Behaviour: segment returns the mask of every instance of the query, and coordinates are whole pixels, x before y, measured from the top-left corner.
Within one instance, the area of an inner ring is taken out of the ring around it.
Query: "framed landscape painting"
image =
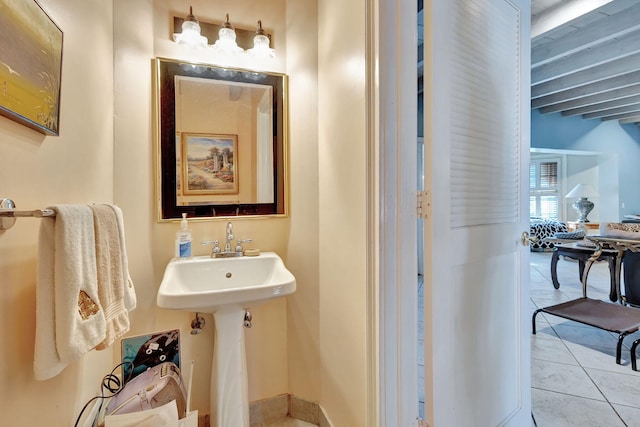
[[[180,185],[184,195],[203,195],[238,194],[237,135],[182,133],[182,181]]]
[[[59,136],[60,97],[63,33],[35,0],[0,0],[0,76],[0,114],[44,134]]]

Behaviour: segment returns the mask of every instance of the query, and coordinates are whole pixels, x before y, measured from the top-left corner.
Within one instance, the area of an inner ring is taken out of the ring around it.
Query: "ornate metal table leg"
[[[617,280],[620,280],[617,276],[616,269],[616,262],[617,256],[612,256],[608,258],[608,263],[610,274],[610,292],[609,297],[610,301],[615,302],[618,300],[618,290],[617,292],[618,287]]]
[[[560,285],[558,281],[557,274],[557,265],[559,257],[559,254],[557,249],[555,249],[552,254],[551,262],[550,266],[551,270],[551,276],[553,285],[555,289],[559,289]]]
[[[632,370],[637,371],[636,352],[637,347],[640,343],[640,339],[638,339],[633,342],[630,352]]]

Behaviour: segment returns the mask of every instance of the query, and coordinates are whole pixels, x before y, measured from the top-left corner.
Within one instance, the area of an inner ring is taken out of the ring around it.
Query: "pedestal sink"
[[[199,256],[186,259],[172,259],[167,266],[157,296],[157,305],[162,308],[194,312],[213,313],[215,319],[216,337],[212,370],[211,393],[211,409],[217,408],[217,427],[249,427],[249,412],[245,347],[243,325],[245,308],[259,302],[293,293],[296,288],[295,278],[286,268],[280,257],[272,252],[264,252],[259,255],[229,258],[212,258],[208,256]]]

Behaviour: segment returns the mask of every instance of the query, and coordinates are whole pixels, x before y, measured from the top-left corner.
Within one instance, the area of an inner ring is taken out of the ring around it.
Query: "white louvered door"
[[[519,243],[521,232],[528,230],[529,202],[529,38],[530,0],[448,0],[425,2],[425,58],[430,58],[430,66],[425,68],[425,186],[432,194],[433,214],[425,223],[425,417],[431,426],[527,426],[531,424],[528,295],[528,250]]]

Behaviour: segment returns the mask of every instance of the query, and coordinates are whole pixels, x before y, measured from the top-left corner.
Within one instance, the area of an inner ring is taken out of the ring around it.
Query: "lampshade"
[[[227,55],[229,54],[233,55],[237,54],[242,53],[243,49],[238,46],[236,42],[236,33],[234,29],[229,20],[229,14],[226,14],[226,21],[222,26],[219,31],[219,38],[212,47],[215,50]]]
[[[193,14],[191,5],[190,8],[190,12],[183,22],[182,27],[182,33],[175,33],[173,36],[175,42],[181,44],[189,45],[190,46],[205,47],[209,44],[207,38],[201,35],[201,29],[198,21]]]
[[[581,198],[598,197],[599,195],[598,191],[591,186],[587,184],[578,184],[564,197],[569,198]]]
[[[270,42],[269,37],[265,33],[263,29],[261,20],[258,20],[256,32],[253,39],[254,44],[252,48],[248,50],[248,53],[253,56],[266,59],[271,59],[275,57],[275,50],[270,47]]]

